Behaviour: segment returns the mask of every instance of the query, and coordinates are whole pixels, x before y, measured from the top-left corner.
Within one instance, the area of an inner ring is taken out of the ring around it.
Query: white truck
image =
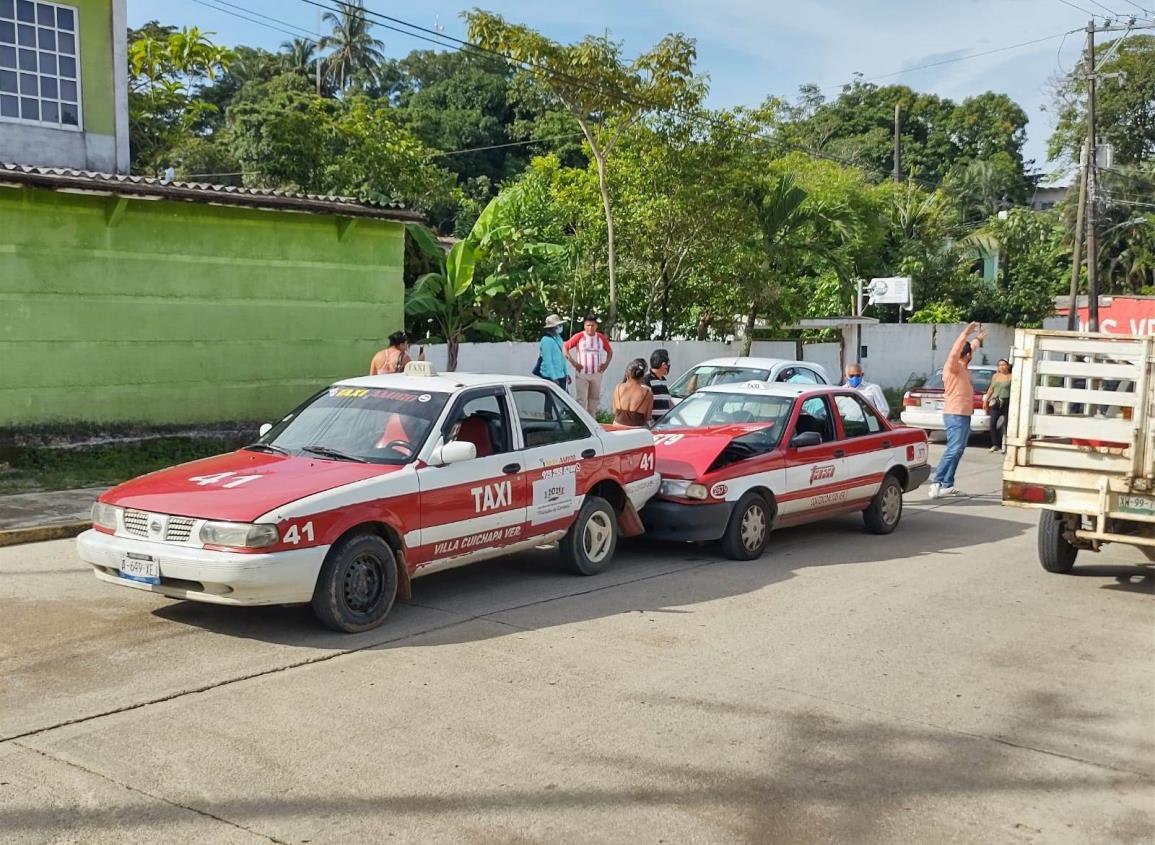
[[[1080,550],[1098,551],[1107,542],[1136,546],[1155,563],[1155,336],[1140,337],[1019,329],[1012,352],[1014,372],[1007,425],[1003,488],[1003,505],[1041,510],[1038,533],[1038,552],[1041,564],[1048,572],[1069,573]]]

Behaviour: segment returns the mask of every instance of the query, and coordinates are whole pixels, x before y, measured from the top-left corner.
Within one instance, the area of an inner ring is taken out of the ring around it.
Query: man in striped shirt
[[[576,333],[563,345],[567,357],[575,369],[575,398],[592,416],[596,416],[600,401],[602,376],[613,357],[613,350],[606,336],[598,331],[598,318],[591,313],[585,318],[583,331]]]
[[[655,421],[660,418],[672,407],[670,394],[666,379],[670,370],[669,352],[665,349],[657,349],[650,355],[650,370],[642,381],[649,386],[653,394],[653,406],[652,417]]]

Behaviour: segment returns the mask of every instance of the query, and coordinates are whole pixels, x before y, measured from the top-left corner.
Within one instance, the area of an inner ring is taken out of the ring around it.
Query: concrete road
[[[916,493],[896,535],[867,536],[856,517],[780,532],[765,559],[744,564],[722,560],[710,549],[632,542],[603,577],[568,576],[545,551],[428,577],[381,631],[349,637],[320,631],[305,608],[240,610],[173,602],[95,582],[66,541],[0,549],[0,843],[524,843],[903,842],[1150,843],[1155,837],[1155,611],[1152,576],[1128,548],[1085,557],[1076,576],[1049,576],[1035,562],[1033,514],[1000,508],[998,459],[977,448],[968,453],[959,481],[974,497],[932,504]]]

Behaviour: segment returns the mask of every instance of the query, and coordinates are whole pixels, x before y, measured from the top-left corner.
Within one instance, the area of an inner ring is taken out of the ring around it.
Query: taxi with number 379
[[[232,605],[310,603],[321,622],[339,631],[358,632],[380,625],[398,597],[408,598],[414,577],[558,541],[564,561],[579,574],[598,574],[612,559],[619,536],[642,533],[638,511],[659,489],[653,441],[649,430],[606,431],[551,382],[529,377],[434,373],[420,361],[401,373],[343,380],[313,396],[274,425],[265,426],[256,442],[235,452],[166,469],[123,483],[101,495],[93,509],[93,528],[78,537],[78,552],[101,580],[181,599]]]
[[[866,528],[874,534],[889,534],[900,524],[904,494],[920,486],[929,476],[927,436],[920,430],[892,426],[857,392],[849,388],[753,381],[706,387],[689,396],[661,419],[653,431],[662,488],[641,513],[648,534],[659,539],[721,542],[722,552],[734,559],[754,559],[764,554],[771,530],[846,513],[861,512]]]

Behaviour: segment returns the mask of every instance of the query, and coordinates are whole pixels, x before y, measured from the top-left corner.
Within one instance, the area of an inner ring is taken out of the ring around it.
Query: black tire
[[[721,541],[721,549],[724,555],[734,560],[752,560],[762,556],[768,543],[772,520],[772,510],[766,499],[756,493],[750,492],[740,499],[733,510]]]
[[[864,523],[868,532],[878,535],[890,534],[898,527],[903,511],[903,487],[893,474],[888,474],[868,507],[862,511]]]
[[[566,566],[578,574],[587,576],[600,574],[612,560],[618,540],[618,526],[617,515],[610,503],[599,496],[587,496],[577,517],[559,544],[560,555]]]
[[[1063,514],[1049,510],[1042,510],[1040,517],[1038,532],[1038,554],[1041,565],[1048,572],[1059,574],[1067,574],[1072,570],[1079,550],[1062,536],[1065,519]]]
[[[397,594],[398,578],[396,559],[389,545],[378,536],[370,534],[356,534],[341,540],[330,550],[321,569],[311,603],[314,613],[323,624],[334,630],[349,633],[363,632],[379,626],[390,612]]]

